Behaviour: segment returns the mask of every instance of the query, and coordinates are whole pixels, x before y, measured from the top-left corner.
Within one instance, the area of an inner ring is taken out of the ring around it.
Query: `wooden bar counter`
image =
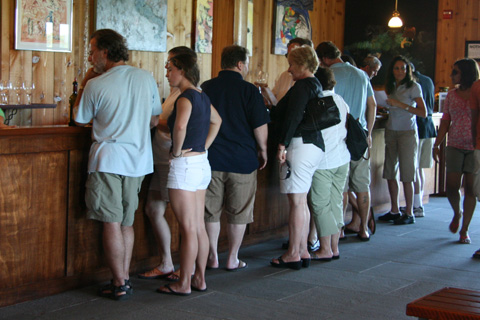
[[[91,141],[89,128],[59,126],[55,127],[37,127],[0,130],[0,271],[0,307],[56,293],[70,289],[110,279],[110,272],[106,265],[103,254],[100,222],[85,219],[84,188],[87,175],[88,153]],[[258,174],[258,187],[254,215],[256,221],[248,226],[244,244],[258,243],[267,239],[286,235],[287,229],[288,207],[286,198],[278,192],[278,171],[275,161],[270,161],[269,166]],[[132,274],[151,268],[158,262],[156,245],[152,230],[144,209],[150,176],[146,176],[140,195],[140,202],[135,219],[135,243],[131,267]],[[175,259],[179,249],[179,235],[178,226],[172,211],[168,207],[166,215],[172,231],[172,251]],[[226,234],[222,231],[219,245],[220,249],[226,249]]]
[[[111,277],[103,256],[101,229],[101,223],[85,219],[84,188],[87,175],[88,154],[91,142],[89,128],[59,126],[55,127],[35,127],[0,130],[0,271],[0,307],[107,280]],[[279,194],[278,166],[275,156],[276,144],[269,140],[269,161],[267,167],[258,173],[258,183],[254,213],[254,223],[248,225],[243,245],[258,243],[269,239],[287,236],[288,204],[286,196]],[[130,272],[135,274],[158,264],[157,250],[152,230],[144,209],[150,176],[146,176],[140,195],[140,201],[135,220],[135,244]],[[386,183],[382,178],[384,151],[384,131],[380,120],[373,134],[374,146],[371,153],[372,183],[372,204],[376,211],[388,209],[389,198]],[[179,238],[178,224],[169,206],[165,215],[172,231],[172,249],[174,260],[178,262]],[[434,181],[432,173],[434,169],[428,169],[426,194],[432,193]],[[224,227],[220,235],[219,250],[226,250],[227,240]]]

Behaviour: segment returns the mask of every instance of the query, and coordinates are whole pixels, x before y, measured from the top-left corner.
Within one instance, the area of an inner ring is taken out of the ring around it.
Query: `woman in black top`
[[[304,132],[299,127],[302,120],[306,106],[309,100],[322,95],[322,86],[314,74],[318,67],[319,61],[313,48],[308,46],[302,46],[291,51],[288,56],[289,67],[288,71],[292,74],[295,84],[287,93],[272,111],[272,117],[276,117],[279,125],[278,130],[279,139],[277,157],[281,167],[280,180],[280,191],[287,194],[290,208],[289,217],[289,246],[287,252],[280,257],[271,261],[271,265],[275,267],[298,269],[309,266],[310,256],[307,249],[307,240],[309,229],[310,214],[307,204],[307,194],[310,188],[313,175],[323,155],[324,143],[320,132]]]
[[[207,235],[204,220],[205,196],[206,190],[211,179],[211,171],[206,152],[219,131],[221,123],[221,118],[210,102],[209,97],[196,87],[199,80],[199,71],[196,58],[189,54],[180,54],[170,59],[167,68],[167,77],[171,87],[178,87],[181,93],[175,103],[174,109],[168,120],[168,124],[171,131],[172,141],[170,168],[167,185],[172,208],[179,223],[182,240],[180,250],[180,277],[179,282],[158,288],[156,292],[183,296],[191,294],[191,290],[206,291],[205,272],[209,248]],[[192,276],[195,263],[195,272]]]

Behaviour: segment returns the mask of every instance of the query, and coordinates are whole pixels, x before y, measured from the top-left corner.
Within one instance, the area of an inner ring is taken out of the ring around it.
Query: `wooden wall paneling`
[[[233,27],[234,17],[234,0],[214,1],[213,20],[213,29],[212,52],[212,66],[211,78],[216,77],[221,69],[220,62],[221,64],[221,53],[223,48],[234,43]]]
[[[2,270],[0,277],[3,287],[10,288],[40,281],[62,277],[64,273],[65,235],[66,220],[65,211],[66,173],[67,157],[65,152],[0,155],[0,165],[3,169],[0,174],[2,182],[9,181],[9,183],[2,183],[0,194],[2,213],[0,217],[0,236],[2,240],[0,246]]]
[[[33,57],[38,57],[38,62],[33,64],[33,80],[35,83],[36,88],[33,95],[33,101],[36,103],[54,103],[54,81],[53,83],[55,69],[54,56],[54,52],[33,51]],[[36,126],[53,124],[55,111],[52,109],[36,109],[32,111],[32,125]]]
[[[66,276],[73,276],[82,270],[82,266],[85,265],[82,258],[83,246],[79,245],[83,243],[84,239],[89,239],[93,236],[81,233],[78,226],[83,226],[84,223],[78,224],[79,219],[86,220],[85,216],[86,208],[84,199],[86,176],[88,160],[88,144],[82,149],[69,151],[68,186],[67,232],[68,236],[67,240],[66,261]],[[83,140],[89,141],[88,135],[85,135]]]
[[[267,71],[269,75],[268,80],[269,87],[274,87],[274,81],[278,72],[282,72],[284,69],[276,63],[279,57],[281,61],[285,60],[284,56],[279,56],[271,54],[272,40],[273,2],[272,0],[268,0],[266,1],[254,1],[253,6],[254,13],[253,18],[253,25],[252,38],[253,46],[250,59],[250,72],[246,79],[248,81],[253,83],[256,79],[256,73],[260,70]]]
[[[68,124],[69,120],[69,97],[72,93],[73,86],[72,85],[73,68],[68,68],[68,63],[70,54],[58,52],[54,54],[54,65],[55,63],[54,71],[54,98],[59,100],[56,109],[53,110],[53,124],[58,125],[64,125]]]
[[[234,42],[239,45],[245,47],[247,46],[247,38],[248,4],[248,0],[235,0],[234,3]]]
[[[9,55],[14,43],[12,38],[14,25],[14,19],[15,5],[13,0],[8,1],[1,1],[0,8],[0,25],[1,29],[0,36],[0,80],[8,80],[10,75],[10,60]]]
[[[345,9],[345,0],[314,0],[314,9],[311,13],[312,31],[312,40],[315,46],[324,41],[332,41],[341,49],[343,48]]]
[[[438,5],[437,36],[436,61],[435,84],[437,88],[441,86],[452,86],[450,77],[451,67],[456,60],[465,56],[465,41],[470,40],[480,40],[480,35],[478,17],[480,13],[480,5],[478,1],[470,0],[461,2],[450,0],[439,0]],[[452,19],[443,19],[443,10],[453,10],[453,15]]]

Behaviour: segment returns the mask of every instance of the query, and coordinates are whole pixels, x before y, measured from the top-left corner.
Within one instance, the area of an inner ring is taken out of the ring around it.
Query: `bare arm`
[[[449,130],[450,126],[450,121],[448,120],[441,120],[439,129],[437,133],[437,136],[434,143],[433,150],[433,156],[434,160],[438,162],[439,161],[439,157],[440,151],[439,147],[442,143],[444,140],[446,135]]]
[[[83,93],[83,89],[88,81],[100,75],[101,74],[94,72],[93,67],[89,69],[88,70],[81,84],[81,85],[78,90],[77,96],[74,105],[73,109],[77,109],[82,97]],[[86,123],[80,123],[76,121],[75,122],[77,126],[84,126],[88,124]],[[75,111],[73,113],[76,115]]]
[[[367,98],[367,110],[366,114],[367,128],[368,131],[367,142],[370,149],[372,146],[372,134],[375,121],[376,117],[376,113],[377,105],[374,96],[371,96]]]
[[[402,109],[415,115],[421,117],[426,118],[427,114],[426,108],[425,105],[423,98],[419,97],[418,97],[414,99],[416,103],[416,107],[411,106],[399,101],[398,100],[389,98],[386,100],[389,105]]]
[[[261,160],[259,169],[261,170],[264,169],[266,165],[268,160],[267,151],[268,128],[268,123],[254,129],[254,135],[257,143],[259,147],[258,155],[260,159]]]
[[[208,134],[206,140],[205,144],[205,148],[208,150],[209,146],[210,147],[218,133],[222,122],[222,120],[216,109],[211,104],[211,109],[210,126]]]
[[[172,150],[171,154],[173,158],[181,157],[183,155],[182,148],[186,135],[187,128],[188,122],[190,118],[192,107],[191,102],[186,98],[180,98],[177,102],[177,110],[175,122],[173,132]]]

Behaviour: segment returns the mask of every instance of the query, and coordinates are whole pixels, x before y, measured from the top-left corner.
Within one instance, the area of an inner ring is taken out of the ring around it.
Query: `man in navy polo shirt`
[[[229,271],[234,271],[248,267],[247,263],[238,259],[238,252],[241,245],[247,224],[253,222],[253,209],[255,197],[257,178],[257,169],[263,169],[267,162],[267,143],[269,115],[258,89],[252,84],[242,79],[248,74],[249,56],[246,48],[236,45],[224,47],[221,58],[221,66],[222,70],[216,78],[204,82],[201,87],[208,96],[222,118],[222,125],[218,135],[208,151],[208,157],[212,170],[212,179],[206,194],[206,205],[205,216],[206,228],[209,236],[210,250],[206,268],[219,268],[217,247],[220,230],[220,217],[223,210],[227,215],[227,231],[229,242],[229,256],[225,267]]]

